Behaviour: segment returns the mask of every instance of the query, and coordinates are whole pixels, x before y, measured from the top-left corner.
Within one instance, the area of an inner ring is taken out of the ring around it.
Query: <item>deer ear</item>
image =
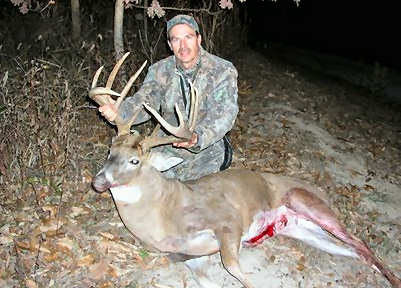
[[[182,158],[169,156],[163,153],[159,152],[152,152],[152,154],[150,158],[150,161],[153,167],[155,167],[158,171],[162,172],[167,170],[181,163],[183,160]]]

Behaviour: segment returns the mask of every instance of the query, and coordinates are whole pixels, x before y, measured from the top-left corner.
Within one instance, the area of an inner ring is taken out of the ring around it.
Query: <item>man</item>
[[[189,82],[192,82],[198,93],[200,99],[197,125],[190,141],[155,148],[171,155],[185,159],[182,163],[165,172],[166,177],[184,180],[195,179],[228,168],[231,163],[232,150],[226,134],[232,128],[238,112],[237,97],[237,72],[234,66],[229,62],[207,52],[201,46],[201,38],[198,25],[193,17],[186,15],[177,15],[167,22],[168,45],[175,55],[166,58],[150,66],[146,77],[140,90],[123,102],[118,112],[123,119],[130,119],[135,111],[141,110],[135,124],[141,123],[150,119],[150,115],[143,109],[143,102],[160,111],[163,117],[172,125],[179,124],[173,107],[177,103],[184,116],[188,116],[190,100]],[[117,117],[117,111],[113,105],[99,106],[99,110],[106,119],[111,122]]]

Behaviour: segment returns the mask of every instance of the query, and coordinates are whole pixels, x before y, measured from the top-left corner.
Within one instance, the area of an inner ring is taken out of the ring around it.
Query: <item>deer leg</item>
[[[241,242],[241,231],[243,230],[233,227],[223,227],[222,231],[215,234],[219,240],[220,246],[220,254],[223,264],[225,268],[231,275],[237,279],[243,284],[245,288],[253,288],[253,286],[246,277],[243,273],[240,268],[239,261],[239,253]]]
[[[394,287],[401,288],[401,280],[396,277],[374,254],[366,244],[354,235],[347,232],[344,226],[340,223],[335,214],[323,201],[312,193],[304,189],[298,188],[292,188],[287,194],[284,200],[284,204],[298,215],[310,220],[342,241],[354,249],[357,254],[358,254],[359,258],[370,266],[379,271],[385,276]]]

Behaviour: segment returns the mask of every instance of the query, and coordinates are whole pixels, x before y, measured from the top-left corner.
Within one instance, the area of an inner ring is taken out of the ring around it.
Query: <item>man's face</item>
[[[170,48],[173,52],[176,58],[181,66],[186,69],[192,68],[195,64],[200,50],[201,36],[199,35],[197,36],[195,31],[189,26],[185,24],[177,24],[171,28],[169,34],[169,38],[168,43]]]

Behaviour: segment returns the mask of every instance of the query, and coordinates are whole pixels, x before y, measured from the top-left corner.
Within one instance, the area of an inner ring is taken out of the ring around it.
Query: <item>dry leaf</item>
[[[109,281],[106,282],[101,284],[100,284],[99,288],[107,288],[114,287],[113,283]]]
[[[100,196],[105,199],[107,199],[111,198],[111,197],[110,193],[101,193]]]
[[[43,244],[44,243],[40,244],[38,243],[34,245],[35,250],[36,252],[38,248],[40,252],[42,252],[50,254],[51,252],[49,245]]]
[[[51,220],[47,220],[43,221],[43,225],[41,225],[39,226],[39,230],[40,232],[44,232],[48,235],[54,235],[57,231],[63,224],[63,222],[61,219],[57,219],[53,218]]]
[[[170,263],[170,259],[169,261],[168,257],[164,256],[160,258],[159,258],[158,262],[160,266],[168,266]]]
[[[82,183],[86,183],[88,184],[92,182],[93,175],[92,174],[88,169],[84,169],[83,171],[82,169],[81,175],[82,179]]]
[[[13,238],[10,237],[6,235],[2,236],[0,236],[0,245],[6,246],[7,245],[11,244],[13,242]]]
[[[91,265],[94,263],[94,256],[91,254],[89,254],[79,259],[77,264],[79,267],[83,267]]]
[[[58,259],[58,255],[57,252],[52,252],[54,253],[50,253],[49,255],[44,256],[44,259],[48,262],[52,262]]]
[[[29,288],[36,288],[38,287],[35,281],[34,281],[30,279],[26,279],[25,282],[26,287]]]
[[[24,241],[16,241],[16,244],[18,248],[25,250],[32,250],[32,247],[30,242]]]
[[[74,218],[78,216],[85,215],[89,214],[90,213],[90,209],[86,207],[75,207],[75,206],[71,208],[72,212],[68,214],[70,215],[69,216],[73,217]]]
[[[99,234],[103,237],[109,240],[115,240],[117,237],[114,235],[108,232],[100,232]]]
[[[47,197],[49,194],[49,187],[47,186],[41,186],[37,194],[37,201],[43,200],[42,199]]]
[[[119,274],[118,269],[111,264],[108,264],[108,274],[112,277],[117,278],[120,276],[120,272]]]
[[[57,206],[53,206],[47,205],[42,207],[43,211],[48,212],[50,213],[50,217],[53,218],[55,218],[57,214],[58,208]]]
[[[88,277],[94,280],[99,280],[108,273],[108,264],[105,260],[101,260],[101,261],[95,264],[90,267]]]
[[[65,238],[59,239],[56,243],[56,244],[60,251],[65,252],[63,253],[71,254],[71,250],[73,249],[74,242],[70,239],[67,237],[63,237]]]
[[[128,255],[132,254],[133,252],[132,248],[122,244],[123,243],[108,240],[106,239],[102,239],[99,243],[99,250],[102,251],[106,251],[109,253],[117,254],[121,257],[125,258],[127,254]]]
[[[296,269],[299,271],[304,271],[305,269],[305,265],[301,263],[297,263]]]
[[[364,184],[364,189],[367,191],[373,191],[376,189],[372,186],[367,184],[365,186]]]
[[[159,284],[155,282],[152,281],[152,286],[156,287],[157,288],[172,288],[174,287],[170,286]]]

